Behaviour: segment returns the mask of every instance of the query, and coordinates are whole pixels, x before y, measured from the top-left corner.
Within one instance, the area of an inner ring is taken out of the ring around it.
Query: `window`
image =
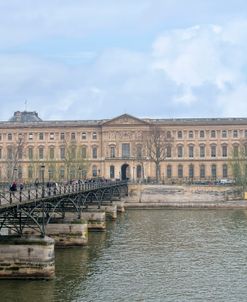
[[[32,160],[33,158],[33,147],[29,147],[28,150],[28,156],[29,160]]]
[[[200,130],[200,135],[199,133],[200,138],[204,138],[205,136],[205,131],[204,130]]]
[[[60,133],[60,139],[63,140],[65,139],[65,133]]]
[[[238,137],[238,130],[233,130],[233,137],[236,138]]]
[[[97,147],[93,147],[92,150],[92,158],[95,158],[93,159],[97,158]]]
[[[211,138],[216,138],[216,131],[215,130],[211,130]]]
[[[22,146],[18,146],[17,151],[17,155],[18,159],[22,159],[23,157],[23,147]]]
[[[205,157],[205,146],[204,145],[200,145],[200,157],[203,158]]]
[[[183,138],[182,137],[182,131],[178,131],[178,133],[177,134],[179,139]]]
[[[31,179],[33,178],[33,168],[34,167],[30,166],[28,168],[28,178]]]
[[[211,157],[215,158],[216,156],[216,145],[211,145]]]
[[[222,130],[222,138],[227,138],[227,131],[226,130]]]
[[[110,167],[110,177],[111,179],[115,178],[115,168],[112,164]]]
[[[2,159],[2,149],[0,147],[0,159]]]
[[[39,159],[44,159],[44,148],[43,147],[39,147]]]
[[[244,133],[245,138],[247,138],[247,130],[245,130]]]
[[[50,140],[54,140],[54,133],[52,133],[54,132],[50,133]]]
[[[205,165],[200,165],[200,178],[205,178]]]
[[[184,157],[183,156],[183,146],[181,145],[179,145],[177,149],[179,159],[180,158]]]
[[[86,146],[83,146],[81,149],[81,156],[82,158],[86,158],[87,154],[87,150]]]
[[[191,138],[191,140],[194,136],[194,135],[193,131],[189,131],[189,138]]]
[[[65,147],[61,147],[60,150],[60,157],[61,159],[65,159]]]
[[[122,146],[122,157],[125,158],[129,158],[130,156],[130,144],[128,143],[123,143]]]
[[[29,133],[29,140],[33,140],[33,133]]]
[[[167,158],[171,158],[171,146],[167,146],[167,155],[166,153]]]
[[[228,145],[223,145],[222,148],[222,157],[227,157],[228,155],[227,154],[227,149],[228,151],[227,146]]]
[[[136,178],[140,178],[138,179],[142,178],[142,166],[141,165],[137,165],[136,170]]]
[[[217,175],[217,171],[216,166],[214,163],[211,167],[211,174],[212,178],[214,178],[215,179]]]
[[[247,144],[245,144],[244,147],[244,155],[247,156]]]
[[[13,158],[13,150],[12,146],[8,146],[7,149],[7,158],[8,160],[12,160]]]
[[[182,165],[178,165],[178,178],[183,178],[183,166]]]
[[[53,179],[55,175],[55,171],[54,166],[53,168],[52,166],[48,168],[48,175],[49,179]]]
[[[75,132],[72,132],[71,135],[71,140],[75,140],[76,139],[76,135]]]
[[[12,134],[10,133],[8,133],[8,141],[11,141],[12,139]]]
[[[76,159],[76,146],[71,146],[71,159]]]
[[[190,178],[194,178],[194,167],[191,163],[189,166],[189,176]]]
[[[54,147],[50,147],[49,151],[49,155],[50,159],[54,159],[55,156]]]
[[[111,158],[115,158],[115,146],[111,146],[110,149],[110,156]]]
[[[238,145],[234,145],[233,148],[233,154],[234,156],[238,156],[239,150],[239,149]]]
[[[223,164],[222,169],[222,176],[225,178],[229,177],[228,176],[228,168],[227,164]]]
[[[65,168],[64,167],[60,167],[59,174],[59,176],[60,180],[65,178]]]
[[[92,175],[93,177],[97,177],[97,166],[93,166],[92,169]]]
[[[167,178],[171,178],[172,176],[172,167],[173,166],[169,165],[167,167]]]
[[[171,137],[171,131],[167,131],[167,138],[170,139]]]
[[[81,135],[82,139],[82,140],[86,140],[87,137],[86,132],[82,132],[82,137]]]
[[[2,134],[0,134],[0,140],[2,140]]]
[[[97,133],[95,132],[93,132],[92,137],[92,139],[96,140],[97,138]]]
[[[42,132],[40,133],[39,134],[39,140],[43,140],[44,138],[44,133]]]
[[[194,157],[194,147],[195,146],[191,145],[189,147],[189,157],[192,158]]]

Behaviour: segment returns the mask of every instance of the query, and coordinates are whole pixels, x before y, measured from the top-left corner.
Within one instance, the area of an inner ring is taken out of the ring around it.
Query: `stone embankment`
[[[239,188],[232,186],[187,186],[189,185],[182,186],[154,185],[132,184],[129,187],[129,195],[125,202],[125,208],[143,208],[147,209],[154,208],[247,208],[247,200],[242,200],[242,194]]]

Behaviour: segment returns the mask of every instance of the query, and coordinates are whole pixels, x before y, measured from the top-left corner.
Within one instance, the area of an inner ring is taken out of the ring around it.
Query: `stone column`
[[[76,246],[82,246],[87,244],[88,242],[88,225],[86,221],[81,219],[64,219],[66,220],[62,220],[54,221],[46,225],[46,234],[51,237],[55,240],[55,246],[61,247]]]
[[[53,278],[55,274],[54,251],[54,239],[47,237],[42,238],[39,236],[22,237],[10,236],[0,236],[0,279],[49,279]]]

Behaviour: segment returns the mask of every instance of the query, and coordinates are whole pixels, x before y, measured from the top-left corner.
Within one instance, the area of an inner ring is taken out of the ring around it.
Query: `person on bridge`
[[[17,191],[17,187],[16,182],[13,182],[11,186],[10,187],[10,191],[14,192]]]

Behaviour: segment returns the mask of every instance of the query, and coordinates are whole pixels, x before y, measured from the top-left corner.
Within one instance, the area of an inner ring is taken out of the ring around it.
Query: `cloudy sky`
[[[167,118],[190,117],[238,117],[247,116],[247,0],[241,0],[69,0],[0,0],[0,120],[8,120],[16,110],[37,111],[43,120],[80,119],[99,119],[110,118],[126,113],[139,117]]]

